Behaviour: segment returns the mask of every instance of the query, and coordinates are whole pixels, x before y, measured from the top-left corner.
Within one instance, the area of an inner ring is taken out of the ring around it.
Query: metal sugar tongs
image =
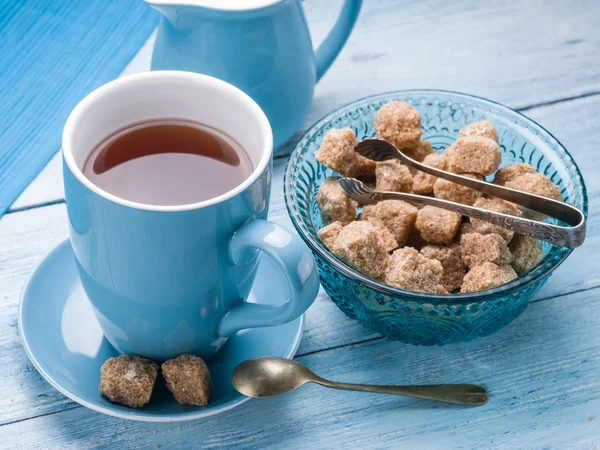
[[[382,139],[367,139],[360,142],[355,149],[360,155],[375,161],[383,161],[397,158],[405,165],[429,174],[505,200],[557,219],[569,225],[565,227],[491,211],[446,200],[409,193],[378,191],[353,178],[342,178],[339,183],[349,196],[361,204],[368,204],[390,199],[402,200],[417,204],[434,206],[487,222],[560,246],[574,248],[584,243],[586,232],[586,222],[584,214],[578,209],[565,203],[548,198],[469,178],[422,164],[407,156],[390,142]]]

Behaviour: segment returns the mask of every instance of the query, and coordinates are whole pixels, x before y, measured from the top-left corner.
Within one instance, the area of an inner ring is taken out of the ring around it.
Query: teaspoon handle
[[[323,379],[316,379],[312,381],[326,387],[335,389],[388,394],[432,400],[457,404],[470,405],[484,405],[488,400],[488,392],[482,387],[470,384],[450,384],[428,385],[400,386],[384,386],[355,384],[334,382]]]

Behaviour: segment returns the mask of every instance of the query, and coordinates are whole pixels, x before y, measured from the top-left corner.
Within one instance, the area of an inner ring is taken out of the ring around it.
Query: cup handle
[[[256,219],[246,223],[236,231],[229,245],[229,258],[235,264],[243,263],[250,255],[252,249],[260,249],[276,261],[288,281],[290,289],[290,298],[286,303],[280,306],[265,305],[245,302],[241,302],[233,308],[221,319],[218,330],[220,336],[227,337],[243,329],[278,325],[292,321],[305,312],[313,302],[317,295],[319,287],[319,279],[315,261],[310,251],[298,237],[279,225],[263,220]]]

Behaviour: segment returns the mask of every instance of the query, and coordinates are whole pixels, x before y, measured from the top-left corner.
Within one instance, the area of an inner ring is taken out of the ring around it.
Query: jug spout
[[[282,0],[229,0],[225,1],[221,0],[144,0],[144,2],[157,11],[176,28],[184,28],[197,24],[199,19],[206,17],[219,17],[224,18],[223,14],[257,10],[282,2]]]
[[[181,24],[179,22],[178,16],[180,16],[183,8],[185,7],[179,3],[177,4],[168,0],[143,0],[146,4],[157,11],[172,25],[176,27]]]

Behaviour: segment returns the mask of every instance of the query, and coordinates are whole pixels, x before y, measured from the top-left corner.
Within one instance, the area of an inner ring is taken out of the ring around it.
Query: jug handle
[[[344,4],[336,22],[331,30],[324,40],[315,52],[317,82],[324,75],[336,58],[342,49],[348,38],[355,24],[362,5],[362,0],[345,0]]]

